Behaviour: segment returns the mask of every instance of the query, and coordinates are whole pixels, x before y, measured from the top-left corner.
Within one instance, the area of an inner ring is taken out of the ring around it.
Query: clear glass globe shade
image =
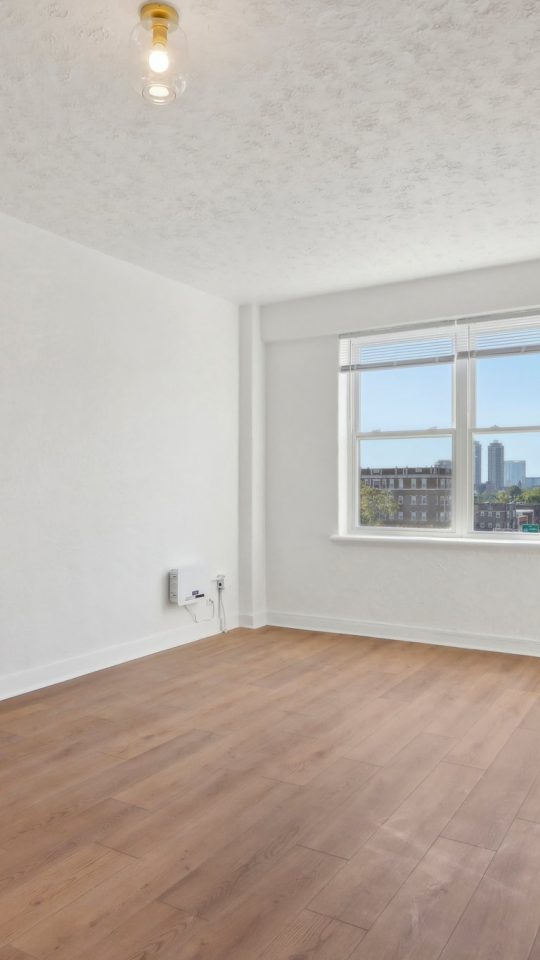
[[[178,99],[183,93],[186,87],[188,68],[188,54],[185,33],[175,24],[169,24],[158,18],[150,18],[137,24],[132,32],[130,41],[133,84],[135,89],[146,101],[159,105],[169,104]],[[163,35],[163,27],[167,26],[166,35],[157,39],[155,26],[159,28],[159,33]]]

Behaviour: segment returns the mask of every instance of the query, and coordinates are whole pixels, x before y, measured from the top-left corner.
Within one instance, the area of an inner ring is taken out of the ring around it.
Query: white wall
[[[217,631],[217,621],[196,628],[186,612],[167,606],[165,574],[169,567],[191,558],[207,561],[213,573],[226,572],[229,622],[234,625],[238,608],[238,320],[237,307],[2,216],[0,220],[0,427],[1,443],[0,696],[6,696]]]
[[[267,305],[262,309],[262,327],[264,339],[269,342],[349,332],[408,323],[413,324],[436,320],[535,307],[540,306],[540,260],[445,275],[275,303]]]
[[[540,653],[537,595],[540,576],[540,546],[531,544],[515,545],[375,543],[335,543],[329,538],[338,528],[338,415],[337,332],[373,326],[378,317],[367,307],[376,300],[387,322],[411,321],[403,310],[403,284],[384,289],[298,301],[263,308],[266,347],[267,417],[267,573],[268,615],[269,623],[389,637]],[[439,316],[450,316],[461,297],[463,314],[492,309],[491,294],[495,280],[489,271],[478,271],[474,296],[469,301],[458,288],[448,287],[448,278],[441,278]],[[517,307],[540,302],[540,270],[530,276]],[[411,284],[411,302],[424,303],[424,290],[433,298],[436,280]],[[342,297],[346,296],[352,309],[341,314]],[[314,329],[332,334],[317,337],[310,335]]]

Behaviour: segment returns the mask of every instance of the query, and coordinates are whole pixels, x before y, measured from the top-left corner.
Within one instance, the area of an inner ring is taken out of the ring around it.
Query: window
[[[470,439],[474,489],[473,526],[478,529],[480,516],[484,515],[492,528],[516,534],[531,533],[540,522],[540,425],[540,319],[524,322],[471,325],[469,334],[471,361]]]
[[[421,527],[423,535],[473,537],[476,531],[512,538],[540,535],[540,316],[519,317],[451,323],[411,330],[344,337],[341,343],[342,398],[341,413],[348,427],[340,433],[348,439],[342,460],[347,495],[348,533],[412,533]],[[408,507],[420,505],[423,510],[398,510],[404,500],[396,491],[426,491],[421,497],[409,492]]]

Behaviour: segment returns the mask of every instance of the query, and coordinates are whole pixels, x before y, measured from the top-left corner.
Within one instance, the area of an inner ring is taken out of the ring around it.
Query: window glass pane
[[[435,428],[450,428],[453,424],[453,364],[435,364],[431,365],[367,371],[359,373],[359,432],[405,430],[419,430]]]
[[[449,528],[452,523],[452,484],[453,470],[451,437],[389,440],[383,439],[364,440],[359,442],[359,526],[417,528]]]
[[[492,427],[540,425],[540,354],[535,353],[518,356],[495,357],[476,360],[477,402],[476,426],[487,428]]]
[[[500,433],[491,435],[477,434],[473,439],[473,449],[472,453],[474,492],[474,529],[481,532],[514,531],[529,535],[536,533],[536,526],[540,524],[540,432],[525,433]]]

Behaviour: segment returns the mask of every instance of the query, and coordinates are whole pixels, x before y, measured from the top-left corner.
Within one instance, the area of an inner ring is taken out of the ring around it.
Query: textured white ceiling
[[[272,299],[540,256],[540,4],[535,0],[186,0],[181,6],[191,51],[192,81],[180,105],[160,111],[140,101],[131,88],[127,42],[138,11],[135,0],[37,0],[0,4],[0,119],[3,143],[0,183],[0,210],[113,255],[232,299]]]

